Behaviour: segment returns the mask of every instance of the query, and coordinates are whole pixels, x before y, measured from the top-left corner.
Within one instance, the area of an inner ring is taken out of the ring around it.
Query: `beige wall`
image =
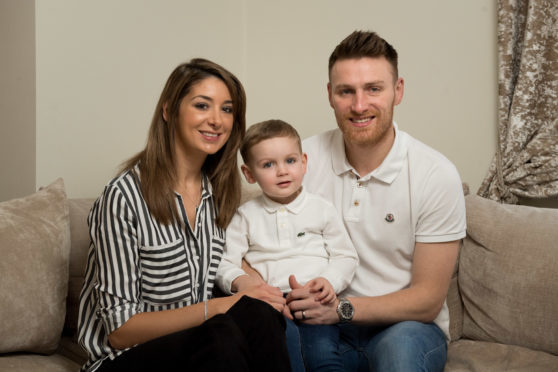
[[[350,0],[342,2],[326,0],[268,2],[253,0],[188,2],[184,1],[166,1],[106,0],[83,2],[71,0],[36,1],[37,53],[37,185],[44,185],[62,175],[70,197],[96,197],[122,161],[143,147],[152,112],[165,79],[178,63],[196,56],[204,56],[226,66],[244,82],[248,97],[248,123],[275,117],[289,121],[296,126],[304,138],[336,126],[326,95],[327,59],[334,46],[353,29],[371,29],[377,31],[397,48],[400,54],[400,73],[407,81],[404,101],[396,110],[396,119],[400,127],[443,153],[455,163],[463,179],[476,191],[485,174],[495,149],[496,93],[496,73],[495,6],[484,0],[456,1],[425,0],[417,2],[399,0],[393,1]]]
[[[0,128],[0,201],[24,196],[35,191],[35,39],[34,1],[0,0],[0,114],[1,119]]]

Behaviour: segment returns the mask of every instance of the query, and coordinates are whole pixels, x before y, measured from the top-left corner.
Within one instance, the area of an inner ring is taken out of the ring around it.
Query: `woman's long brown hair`
[[[206,158],[203,168],[211,183],[217,215],[216,222],[219,227],[226,228],[240,203],[240,178],[237,162],[237,152],[245,132],[246,97],[243,86],[234,75],[219,65],[208,60],[197,58],[178,66],[169,77],[159,99],[150,127],[145,149],[123,163],[121,171],[133,170],[136,164],[139,164],[142,193],[153,216],[161,223],[167,224],[179,216],[176,206],[174,188],[176,184],[174,141],[181,101],[190,91],[193,85],[209,77],[217,77],[225,83],[232,98],[234,122],[229,139],[218,152]],[[167,123],[163,117],[163,108],[166,103]]]

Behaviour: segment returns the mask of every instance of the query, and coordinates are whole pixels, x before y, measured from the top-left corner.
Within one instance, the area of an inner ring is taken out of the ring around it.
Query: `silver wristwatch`
[[[353,319],[354,313],[354,308],[350,301],[345,298],[339,298],[339,303],[337,307],[337,313],[341,322],[344,323],[349,322]]]

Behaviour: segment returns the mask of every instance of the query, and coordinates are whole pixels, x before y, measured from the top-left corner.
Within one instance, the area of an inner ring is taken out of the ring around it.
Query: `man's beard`
[[[386,112],[384,116],[380,116],[376,115],[375,122],[370,126],[362,128],[353,127],[348,119],[343,119],[344,121],[340,125],[338,119],[338,125],[343,133],[346,142],[359,146],[373,146],[381,142],[389,133],[392,128],[393,112],[393,106],[390,111]]]

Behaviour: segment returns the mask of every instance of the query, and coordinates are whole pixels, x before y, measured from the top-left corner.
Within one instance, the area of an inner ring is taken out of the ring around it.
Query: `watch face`
[[[348,321],[352,320],[354,313],[354,309],[352,305],[349,301],[345,300],[341,301],[339,307],[339,312],[340,318],[344,321]]]
[[[344,317],[348,318],[351,317],[352,313],[352,307],[350,303],[346,302],[342,304],[342,312],[344,316]]]

